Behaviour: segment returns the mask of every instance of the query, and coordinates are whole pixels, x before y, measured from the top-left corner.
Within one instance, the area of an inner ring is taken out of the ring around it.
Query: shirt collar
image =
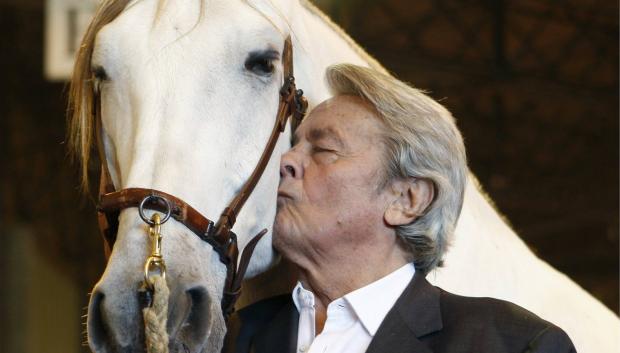
[[[314,308],[315,302],[314,294],[310,291],[304,288],[301,282],[298,282],[294,289],[293,288],[292,297],[293,301],[298,311],[301,311],[302,307],[309,307]]]
[[[389,311],[393,306],[413,277],[415,273],[415,268],[412,263],[408,263],[395,271],[380,279],[365,286],[351,292],[342,297],[351,307],[353,311],[369,334],[374,336],[380,325]],[[311,307],[314,311],[315,299],[314,294],[310,291],[304,288],[301,282],[298,282],[292,292],[292,299],[299,313],[304,306],[306,308]]]
[[[397,270],[378,280],[349,293],[344,296],[345,300],[350,304],[362,324],[371,336],[374,336],[385,317],[400,296],[411,280],[415,272],[415,268],[412,263],[408,263]]]

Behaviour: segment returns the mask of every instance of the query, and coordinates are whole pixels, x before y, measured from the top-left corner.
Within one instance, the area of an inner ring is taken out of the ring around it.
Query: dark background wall
[[[617,313],[618,303],[618,3],[610,1],[543,1],[370,0],[318,1],[346,31],[397,76],[429,91],[453,112],[466,139],[470,166],[497,205],[516,230],[538,255],[567,274]],[[0,342],[14,352],[79,351],[80,311],[87,303],[87,295],[105,265],[96,229],[93,204],[78,194],[78,174],[65,155],[65,84],[47,82],[43,76],[44,1],[40,0],[0,0],[0,201],[0,278],[9,285],[0,291]],[[27,339],[48,339],[45,332],[71,332],[57,349],[45,342],[24,344]],[[59,318],[53,309],[76,308]],[[41,314],[56,320],[50,323],[42,322]],[[45,279],[51,276],[61,278],[48,284]],[[29,307],[36,302],[44,312]],[[20,337],[7,336],[12,332],[22,332]]]

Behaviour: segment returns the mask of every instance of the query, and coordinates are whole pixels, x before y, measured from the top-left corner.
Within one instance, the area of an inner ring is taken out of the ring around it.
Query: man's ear
[[[394,226],[409,224],[421,216],[434,199],[434,184],[429,179],[410,178],[402,180],[397,180],[392,183],[392,187],[394,198],[384,213],[384,219],[387,224]]]

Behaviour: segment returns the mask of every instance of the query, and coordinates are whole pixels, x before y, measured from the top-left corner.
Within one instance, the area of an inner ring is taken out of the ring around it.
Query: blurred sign
[[[68,80],[71,76],[75,54],[88,25],[95,12],[99,0],[47,0],[46,5],[46,11],[44,63],[44,70],[46,78],[50,80]]]

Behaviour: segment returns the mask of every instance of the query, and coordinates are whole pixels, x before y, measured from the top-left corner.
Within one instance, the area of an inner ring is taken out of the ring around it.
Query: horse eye
[[[246,60],[244,65],[247,70],[257,75],[262,76],[269,76],[274,72],[275,68],[273,62],[279,58],[279,52],[272,50],[266,50],[268,51],[255,52],[251,52]]]
[[[102,66],[97,66],[92,68],[92,73],[95,78],[96,79],[100,81],[105,81],[109,80],[109,78],[106,71],[105,70]]]

